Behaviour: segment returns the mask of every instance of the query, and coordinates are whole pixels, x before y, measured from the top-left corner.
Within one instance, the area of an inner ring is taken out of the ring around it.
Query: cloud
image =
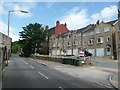
[[[12,33],[10,33],[10,37],[12,38],[12,42],[17,41],[19,40],[19,36],[16,35]]]
[[[13,13],[14,15],[20,18],[25,18],[30,17],[34,14],[32,13],[33,9],[35,9],[37,7],[37,3],[35,2],[31,3],[33,2],[16,2],[18,3],[14,2],[10,3],[12,2],[7,3],[5,1],[0,7],[1,10],[3,8],[2,12],[3,10],[3,14],[4,12],[6,16],[7,14],[8,9],[9,11],[12,10],[21,10],[28,11],[28,13],[24,13],[17,11]]]
[[[104,20],[102,21],[109,21],[115,19],[113,18],[117,18],[117,6],[115,5],[112,6],[103,8],[99,13],[95,13],[90,16],[88,12],[87,13],[87,9],[80,9],[79,7],[75,7],[70,10],[71,11],[66,12],[64,16],[57,20],[60,20],[61,23],[67,23],[67,26],[69,30],[73,30],[78,29],[84,27],[89,24],[92,23],[96,23],[96,21],[100,20],[100,21]]]
[[[76,7],[70,10],[70,11],[66,13],[64,17],[63,16],[61,20],[60,21],[60,22],[64,23],[62,22],[67,23],[68,27],[68,29],[72,30],[80,28],[84,26],[88,23],[89,23],[88,15],[87,14],[87,10],[85,9],[81,9],[78,7]]]
[[[13,6],[13,10],[21,10],[28,11],[28,13],[15,12],[14,13],[15,15],[19,17],[24,18],[32,16],[30,10],[31,8],[25,6],[20,4],[14,4]]]
[[[100,13],[96,13],[91,16],[91,19],[92,17],[93,21],[97,21],[99,19],[100,20],[107,21],[111,20],[115,15],[117,17],[118,10],[117,12],[118,9],[116,5],[108,7],[105,7],[102,11],[101,9]]]
[[[1,21],[0,22],[0,32],[1,32],[6,35],[8,35],[8,25]],[[9,34],[12,39],[12,41],[18,41],[19,37],[19,36],[14,34],[13,32],[17,31],[18,30],[12,27],[10,27],[10,33]]]
[[[3,2],[0,2],[0,15],[5,14],[3,11],[5,11],[5,8],[3,6]]]
[[[111,18],[112,16],[116,15],[118,11],[116,10],[118,10],[117,6],[114,5],[114,6],[107,7],[102,10],[101,13],[101,17],[105,19],[107,18]]]

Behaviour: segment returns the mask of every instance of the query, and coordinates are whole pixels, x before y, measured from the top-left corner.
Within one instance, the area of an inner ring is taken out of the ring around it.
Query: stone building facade
[[[118,59],[118,55],[119,56],[117,51],[119,50],[120,46],[120,31],[118,26],[119,22],[119,18],[118,20],[115,20],[107,22],[99,22],[99,21],[95,24],[91,24],[86,26],[86,27],[76,30],[65,32],[61,34],[62,33],[52,34],[52,35],[49,40],[50,46],[49,44],[50,51],[50,55],[72,55],[79,56],[80,49],[81,50],[86,50],[92,53],[94,55],[92,56],[101,57],[105,57],[109,58]],[[62,32],[62,29],[58,29],[61,30]]]

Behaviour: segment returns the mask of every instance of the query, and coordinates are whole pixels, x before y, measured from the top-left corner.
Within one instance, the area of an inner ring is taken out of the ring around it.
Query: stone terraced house
[[[72,55],[79,56],[79,52],[82,50],[86,50],[93,54],[93,56],[98,57],[105,57],[114,59],[118,59],[118,51],[120,48],[120,27],[117,26],[120,26],[119,19],[117,20],[115,20],[107,22],[99,22],[98,20],[96,24],[91,24],[77,30],[68,30],[70,31],[65,30],[65,31],[60,28],[55,29],[60,31],[56,34],[54,33],[52,34],[49,40],[49,54],[52,55]]]

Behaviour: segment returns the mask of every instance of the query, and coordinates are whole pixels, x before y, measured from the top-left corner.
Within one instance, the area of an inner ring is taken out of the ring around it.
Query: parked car
[[[25,54],[20,52],[19,55],[19,56],[23,57],[24,55]]]

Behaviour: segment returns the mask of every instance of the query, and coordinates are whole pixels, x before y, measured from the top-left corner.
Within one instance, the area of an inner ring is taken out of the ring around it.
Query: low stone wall
[[[34,54],[30,55],[31,58],[43,60],[51,61],[58,62],[62,62],[62,58],[58,57],[52,57],[48,55],[32,55]]]

